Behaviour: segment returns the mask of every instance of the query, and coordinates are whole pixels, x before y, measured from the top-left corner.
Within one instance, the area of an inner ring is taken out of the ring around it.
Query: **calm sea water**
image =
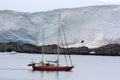
[[[41,59],[41,55],[37,54],[21,54],[17,53],[16,55],[12,55],[5,53],[0,53],[0,80],[120,80],[120,61],[120,57],[102,56],[91,56],[73,55],[71,56],[72,58],[73,63],[75,67],[71,72],[59,71],[61,72],[55,72],[37,71],[32,71],[32,68],[26,65],[31,62],[32,58],[35,61],[39,62]],[[55,55],[45,55],[44,57],[48,60],[55,60],[57,56]],[[59,64],[63,65],[65,63],[64,60],[64,55],[60,55],[61,63]]]

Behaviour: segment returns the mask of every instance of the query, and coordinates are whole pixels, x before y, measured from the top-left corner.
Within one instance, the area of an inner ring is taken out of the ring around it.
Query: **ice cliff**
[[[15,42],[29,43],[37,45],[41,45],[42,43],[42,32],[43,26],[45,29],[45,44],[56,44],[57,42],[58,25],[59,19],[58,14],[61,14],[61,26],[64,28],[69,46],[72,47],[86,46],[92,48],[102,46],[104,45],[117,43],[120,44],[120,6],[118,5],[103,5],[99,6],[92,6],[76,8],[64,9],[58,9],[45,12],[26,13],[13,11],[7,10],[0,11],[0,43]],[[84,40],[84,43],[81,43],[82,40]]]

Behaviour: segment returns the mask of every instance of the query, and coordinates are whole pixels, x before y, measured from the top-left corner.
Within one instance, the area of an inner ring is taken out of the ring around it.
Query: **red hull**
[[[33,70],[44,71],[71,71],[73,67],[74,66],[64,66],[60,67],[54,66],[56,67],[44,66],[39,66],[31,65],[33,69]]]
[[[73,66],[69,66],[59,67],[54,67],[42,66],[32,66],[33,70],[48,71],[72,71],[70,70],[74,67]]]

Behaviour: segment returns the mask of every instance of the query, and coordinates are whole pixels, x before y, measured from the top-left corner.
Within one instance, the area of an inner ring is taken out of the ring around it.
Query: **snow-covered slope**
[[[120,45],[120,6],[116,5],[104,5],[100,6],[94,6],[77,8],[69,9],[59,9],[45,12],[27,13],[18,12],[5,10],[4,11],[0,11],[0,43],[13,42],[19,41],[30,43],[37,45],[41,45],[42,39],[42,29],[44,26],[45,30],[45,44],[50,44],[57,43],[57,37],[58,25],[58,21],[59,19],[58,14],[61,14],[61,25],[64,27],[67,38],[67,40],[69,44],[69,46],[74,46],[76,47],[85,45],[86,46],[91,47],[89,48],[97,47],[113,43],[119,43]],[[81,40],[84,40],[84,43],[81,43]]]

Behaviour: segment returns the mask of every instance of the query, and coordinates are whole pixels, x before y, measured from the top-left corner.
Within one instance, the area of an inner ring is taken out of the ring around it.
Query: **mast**
[[[63,26],[61,26],[61,30],[62,29],[65,41],[65,44],[67,51],[68,54],[69,52],[67,40],[65,33]],[[69,55],[69,59],[72,66],[73,65],[72,62],[70,54],[67,55]],[[67,63],[67,58],[66,61]]]
[[[59,18],[58,25],[58,59],[57,57],[58,64],[57,64],[59,67],[59,59],[60,49],[59,44],[60,46],[60,29],[61,25],[60,20],[61,14],[59,14]]]
[[[42,33],[42,61],[41,62],[45,61],[44,60],[44,28],[43,26]]]
[[[68,45],[65,33],[63,26],[61,26],[61,14],[59,14],[59,18],[58,29],[58,66],[59,64],[59,59],[60,49],[59,44],[60,46],[60,42],[61,30],[62,28],[64,38],[65,40],[65,45],[67,48],[67,52],[69,56],[70,64],[73,65],[72,62],[70,54],[69,55]],[[67,65],[68,65],[67,58],[65,54],[65,57]]]

